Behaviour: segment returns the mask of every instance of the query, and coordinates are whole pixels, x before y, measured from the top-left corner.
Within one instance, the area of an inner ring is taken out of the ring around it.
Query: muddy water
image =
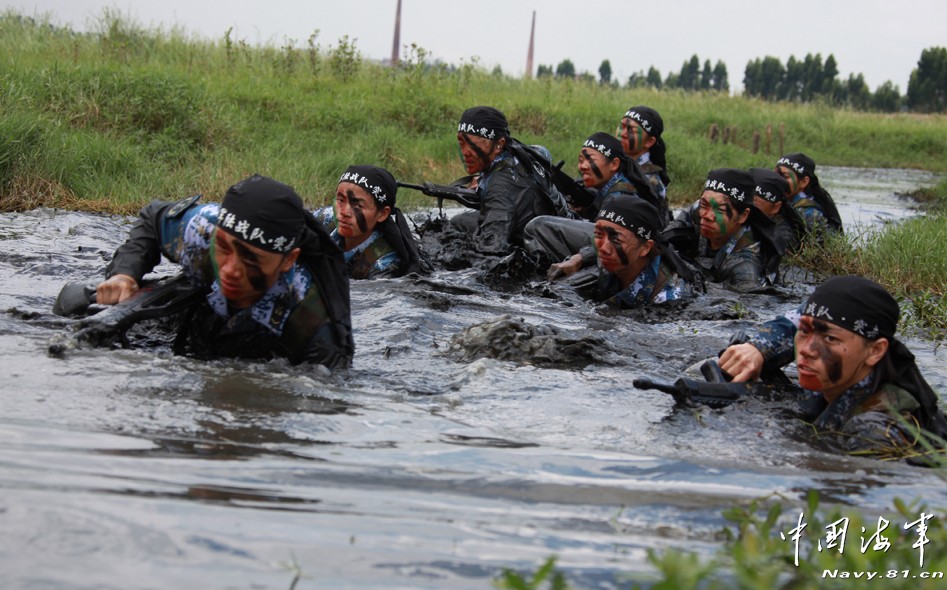
[[[575,586],[612,589],[649,576],[645,550],[672,546],[709,553],[717,547],[723,508],[775,492],[795,501],[816,488],[825,500],[858,506],[871,517],[886,512],[897,495],[944,506],[947,492],[935,474],[907,465],[823,454],[766,404],[749,402],[720,411],[675,409],[668,395],[631,388],[634,376],[671,379],[686,366],[719,350],[735,329],[795,306],[810,288],[801,284],[781,296],[739,296],[718,290],[678,314],[614,314],[544,294],[540,286],[524,295],[487,288],[471,271],[439,272],[429,279],[356,282],[351,286],[357,353],[352,371],[329,376],[279,363],[203,362],[171,356],[163,326],[131,335],[133,348],[78,350],[56,359],[45,354],[50,340],[70,323],[48,313],[62,283],[96,277],[128,229],[128,219],[46,210],[0,215],[0,503],[0,566],[5,588],[288,588],[298,575],[296,588],[486,588],[503,567],[531,570],[552,554]],[[903,171],[865,171],[835,168],[822,173],[847,222],[872,224],[913,214],[893,193],[934,181],[929,175]],[[933,387],[947,392],[947,353],[936,343],[907,339]],[[580,362],[565,364],[555,358],[555,346],[577,346]],[[471,352],[477,336],[483,349],[504,341],[503,352],[482,358]]]

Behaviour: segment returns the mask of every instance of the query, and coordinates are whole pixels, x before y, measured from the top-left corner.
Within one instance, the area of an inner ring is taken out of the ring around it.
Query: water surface
[[[50,210],[0,215],[0,454],[0,564],[5,588],[288,588],[298,574],[297,588],[486,588],[503,567],[532,571],[551,554],[577,587],[618,588],[651,575],[644,551],[673,546],[710,554],[718,545],[725,507],[776,493],[794,502],[817,488],[825,501],[857,506],[871,518],[889,511],[893,497],[919,498],[941,507],[947,500],[944,484],[930,471],[901,464],[831,455],[816,450],[763,402],[748,402],[721,411],[675,409],[670,396],[632,389],[630,380],[641,375],[669,381],[691,363],[719,352],[733,330],[796,306],[811,287],[797,284],[782,296],[739,296],[716,289],[681,315],[614,314],[548,297],[497,291],[481,283],[472,271],[439,272],[425,281],[402,279],[351,284],[357,353],[352,371],[330,375],[281,363],[203,362],[170,355],[161,327],[132,334],[132,349],[80,349],[55,359],[46,354],[49,342],[71,324],[48,311],[62,284],[97,276],[128,231],[130,219]],[[838,201],[846,224],[874,224],[916,213],[894,194],[934,180],[924,173],[827,168],[820,175]],[[528,354],[509,360],[469,357],[454,336],[482,323],[495,323],[494,339],[534,330],[598,346],[581,364],[556,364]],[[936,342],[906,340],[934,389],[947,392],[947,354]]]

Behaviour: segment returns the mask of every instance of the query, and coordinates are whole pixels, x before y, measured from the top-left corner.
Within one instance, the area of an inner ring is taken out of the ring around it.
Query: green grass
[[[709,168],[769,166],[779,157],[779,126],[785,128],[784,152],[805,151],[823,165],[916,167],[943,172],[947,150],[947,117],[871,114],[831,109],[821,105],[777,104],[717,94],[603,87],[597,84],[558,80],[517,80],[488,73],[469,63],[456,67],[426,65],[424,49],[413,47],[399,68],[385,68],[362,59],[354,42],[344,38],[324,47],[315,35],[305,43],[288,40],[282,47],[252,47],[223,30],[219,41],[193,40],[180,31],[145,30],[115,12],[104,11],[96,33],[77,34],[7,12],[0,16],[0,130],[0,209],[8,211],[43,205],[131,212],[152,198],[175,198],[198,191],[215,197],[246,174],[261,172],[293,185],[311,205],[327,202],[343,169],[351,163],[373,163],[387,167],[401,180],[446,182],[463,174],[454,137],[457,119],[465,108],[478,104],[492,104],[507,113],[514,135],[527,143],[542,143],[572,167],[582,140],[597,130],[613,131],[625,110],[636,103],[656,107],[665,119],[672,201],[678,204],[693,201]],[[735,144],[712,143],[706,138],[711,124],[736,129]],[[753,131],[764,133],[768,125],[775,131],[768,154],[751,152]],[[428,198],[406,190],[401,200],[410,207],[430,204]]]

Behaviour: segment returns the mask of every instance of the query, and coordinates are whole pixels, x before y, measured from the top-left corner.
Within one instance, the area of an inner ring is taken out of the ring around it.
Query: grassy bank
[[[292,184],[311,206],[328,203],[343,169],[354,162],[387,166],[400,180],[446,182],[463,174],[455,138],[456,123],[463,109],[478,104],[495,105],[506,113],[515,136],[528,143],[542,143],[572,168],[582,141],[596,130],[612,131],[628,106],[645,103],[660,111],[666,123],[671,201],[679,205],[693,201],[709,168],[771,166],[780,154],[780,128],[783,152],[804,151],[822,165],[920,168],[947,173],[947,116],[883,115],[832,109],[822,105],[779,104],[717,94],[628,90],[566,80],[516,80],[487,73],[471,62],[455,67],[426,65],[424,49],[411,48],[398,69],[363,61],[354,43],[345,38],[323,45],[316,33],[306,41],[256,48],[224,31],[216,42],[191,39],[179,31],[145,30],[113,13],[103,13],[97,32],[81,35],[7,12],[0,22],[0,210],[21,210],[40,206],[131,213],[153,198],[174,199],[198,192],[217,198],[235,181],[256,171]],[[943,243],[944,219],[942,214],[899,226],[860,245],[836,244],[826,251],[811,251],[799,263],[825,271],[851,271],[881,279],[901,296],[929,302],[917,313],[947,318],[943,297],[947,270],[932,257],[930,246]],[[432,204],[431,199],[407,189],[399,195],[404,209]],[[709,141],[710,126],[729,130],[730,143]],[[762,133],[759,152],[753,150],[753,131]],[[773,129],[767,151],[766,128]]]
[[[680,204],[694,198],[708,169],[723,166],[770,166],[779,155],[779,128],[785,129],[783,151],[807,151],[819,164],[943,169],[947,150],[947,117],[855,113],[814,105],[775,104],[721,95],[618,89],[591,84],[547,79],[526,81],[491,75],[468,63],[455,68],[425,66],[423,49],[413,48],[399,69],[387,68],[361,60],[356,46],[345,38],[323,46],[318,38],[257,49],[223,31],[216,42],[193,40],[178,31],[145,30],[108,12],[102,15],[98,33],[81,35],[9,14],[0,18],[0,163],[0,208],[10,210],[42,205],[130,212],[153,197],[174,198],[194,192],[217,196],[238,178],[257,171],[292,184],[313,204],[325,202],[346,164],[368,162],[389,167],[400,180],[445,182],[462,174],[454,136],[460,112],[475,104],[493,104],[507,113],[515,136],[529,143],[542,143],[572,167],[581,141],[595,130],[613,131],[622,112],[636,103],[656,107],[666,120],[671,199]],[[706,136],[712,124],[735,130],[735,143],[711,143]],[[751,153],[753,131],[764,133],[760,153]],[[428,198],[405,191],[406,204],[428,204]],[[766,155],[765,127],[775,130]]]

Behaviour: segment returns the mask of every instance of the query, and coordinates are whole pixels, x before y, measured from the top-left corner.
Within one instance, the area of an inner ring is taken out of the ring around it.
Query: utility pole
[[[525,79],[531,79],[533,70],[534,46],[535,20],[536,16],[536,12],[534,9],[532,16],[532,21],[526,68]]]
[[[391,58],[390,62],[391,66],[396,66],[399,62],[400,38],[401,12],[401,0],[397,0],[397,4],[393,44]]]

